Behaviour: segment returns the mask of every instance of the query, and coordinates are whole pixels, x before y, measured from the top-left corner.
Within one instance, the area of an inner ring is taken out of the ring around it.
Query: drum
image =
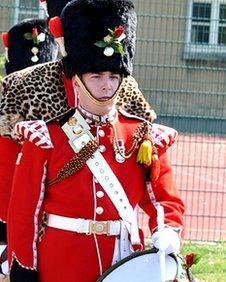
[[[119,282],[123,281],[138,282],[161,282],[161,276],[160,261],[159,254],[157,249],[148,250],[142,251],[132,253],[131,255],[123,259],[119,262],[115,264],[102,275],[96,282]],[[165,275],[166,281],[173,281],[178,275],[181,270],[177,258],[174,254],[169,254],[171,255],[166,255],[165,259]]]

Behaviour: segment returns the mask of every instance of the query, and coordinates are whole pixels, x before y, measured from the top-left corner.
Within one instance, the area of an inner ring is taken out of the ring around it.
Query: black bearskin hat
[[[57,58],[58,47],[54,39],[48,30],[47,24],[45,20],[35,19],[27,19],[12,27],[8,32],[8,45],[6,62],[5,64],[6,74],[8,74],[39,63],[42,63],[54,60]]]
[[[70,0],[46,0],[47,10],[49,18],[51,18],[55,16],[60,16],[63,9],[69,1]]]
[[[65,48],[67,56],[62,59],[65,73],[69,79],[75,74],[80,75],[89,72],[95,72],[110,71],[114,73],[118,73],[126,76],[132,74],[132,66],[135,49],[136,29],[136,25],[137,21],[133,3],[129,0],[75,0],[68,3],[62,12],[61,17],[64,35]],[[122,33],[123,37],[117,38]]]

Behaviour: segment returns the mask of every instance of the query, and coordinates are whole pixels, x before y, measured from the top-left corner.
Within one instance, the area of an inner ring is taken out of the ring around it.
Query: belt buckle
[[[89,233],[88,233],[89,235],[94,234],[101,235],[105,234],[109,235],[109,225],[108,221],[91,221],[90,219],[89,226]]]

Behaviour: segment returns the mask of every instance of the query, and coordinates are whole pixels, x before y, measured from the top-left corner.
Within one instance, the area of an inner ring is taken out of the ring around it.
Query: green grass
[[[193,265],[191,269],[194,276],[201,281],[210,282],[226,282],[226,242],[215,243],[209,244],[211,243],[199,243],[189,242],[184,244],[182,251],[182,254],[185,255],[191,252],[193,252],[201,255],[201,259],[197,265]]]
[[[200,255],[201,257],[200,261],[195,265],[191,266],[191,271],[194,276],[198,282],[226,282],[226,241],[217,243],[201,242],[189,242],[185,241],[183,246],[181,256],[184,256],[192,252]],[[146,248],[150,248],[150,239],[146,239]]]

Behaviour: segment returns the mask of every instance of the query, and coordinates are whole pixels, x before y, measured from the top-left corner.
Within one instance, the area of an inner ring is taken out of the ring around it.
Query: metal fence
[[[138,0],[136,4],[139,22],[137,46],[137,53],[135,65],[135,76],[139,81],[141,89],[158,113],[157,122],[164,123],[176,128],[180,134],[177,145],[173,147],[170,153],[171,160],[175,173],[175,179],[180,192],[187,206],[186,218],[186,239],[216,241],[226,238],[226,209],[224,203],[226,199],[226,186],[225,182],[226,168],[226,77],[226,1],[222,1],[152,0]],[[143,221],[148,220],[142,216]]]
[[[226,0],[220,0],[173,0],[141,0],[134,1],[138,16],[138,25],[136,57],[134,65],[134,75],[138,82],[142,91],[156,110],[158,117],[157,122],[174,127],[179,131],[180,135],[177,145],[170,150],[170,157],[175,173],[175,179],[180,192],[187,206],[187,210],[185,218],[187,239],[216,241],[226,239],[226,209],[224,203],[226,199],[226,186],[225,182],[226,166],[226,70]],[[21,0],[11,1],[2,0],[0,4],[0,30],[3,31],[18,20],[27,16],[42,15],[37,5],[38,0],[30,1]],[[140,224],[145,225],[147,219],[140,210]]]

